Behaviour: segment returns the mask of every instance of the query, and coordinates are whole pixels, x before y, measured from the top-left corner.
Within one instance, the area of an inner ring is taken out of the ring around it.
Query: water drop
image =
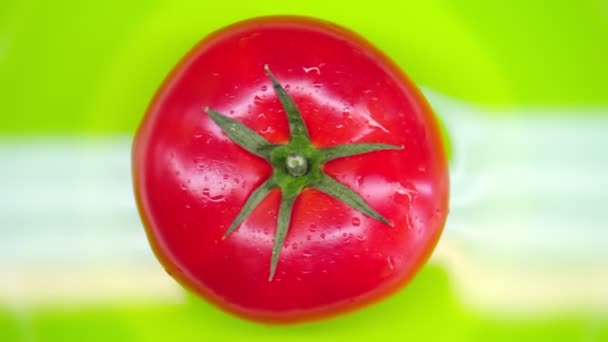
[[[361,176],[357,176],[355,180],[355,182],[357,186],[361,186],[363,182],[363,177]]]
[[[265,130],[260,131],[261,135],[262,134],[274,133],[275,131],[273,127],[269,126],[264,129]]]
[[[292,249],[297,250],[298,246],[296,243],[293,243],[292,245]]]
[[[209,188],[203,188],[202,193],[202,194],[204,198],[205,199],[212,202],[221,202],[225,200],[224,196],[222,195],[212,195]]]
[[[191,205],[187,204],[185,204],[184,207],[186,209],[191,209]]]
[[[313,87],[317,88],[321,88],[322,87],[322,83],[313,83]]]
[[[261,88],[262,91],[266,91],[268,89],[267,85],[262,85]]]
[[[352,235],[349,235],[345,233],[344,235],[343,233],[344,241],[342,242],[346,243],[350,242],[350,241],[352,237]]]
[[[356,239],[360,241],[365,241],[366,239],[366,237],[362,235],[358,235],[357,234]]]
[[[288,84],[287,83],[284,87],[284,88],[286,91],[290,89],[290,85]]]
[[[410,215],[408,215],[406,221],[407,229],[410,230],[412,229],[413,223],[412,225],[412,220]]]
[[[326,235],[327,234],[323,233],[319,236],[323,239],[325,239]]]
[[[386,262],[387,260],[387,264],[391,272],[392,271],[394,270],[394,262],[392,257],[387,257]]]
[[[260,113],[257,117],[258,120],[262,120],[266,118],[265,114],[264,113]]]
[[[256,95],[254,98],[254,103],[259,105],[260,104],[263,102],[263,99],[259,96]]]
[[[360,218],[356,217],[353,217],[352,220],[352,225],[355,226],[360,226],[361,222]]]
[[[317,75],[320,75],[321,73],[320,68],[316,66],[312,66],[314,67],[302,67],[303,71],[307,73],[308,73],[312,71],[316,72]]]
[[[316,232],[317,227],[316,224],[315,225],[314,223],[310,225],[309,228],[310,232],[314,232],[312,233]]]

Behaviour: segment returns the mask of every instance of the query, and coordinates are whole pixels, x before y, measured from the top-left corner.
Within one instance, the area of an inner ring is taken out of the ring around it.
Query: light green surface
[[[608,3],[600,0],[566,1],[462,2],[438,1],[402,2],[374,1],[363,3],[320,1],[244,1],[222,2],[200,1],[116,1],[94,2],[0,0],[0,138],[20,140],[52,135],[105,136],[132,134],[157,86],[179,58],[207,33],[240,19],[269,14],[302,14],[328,19],[361,33],[391,56],[419,84],[427,89],[482,107],[504,108],[550,106],[574,109],[608,107]],[[438,340],[521,341],[557,340],[608,341],[608,318],[606,311],[593,308],[555,309],[550,307],[530,315],[472,308],[456,288],[453,270],[441,263],[425,267],[413,284],[394,297],[365,310],[330,321],[294,327],[269,327],[240,321],[190,296],[184,301],[126,299],[79,304],[59,299],[41,304],[24,304],[19,300],[0,302],[0,341],[164,340],[231,341],[376,340]],[[488,214],[485,222],[490,226],[497,222],[490,208],[484,207]],[[4,228],[0,214],[0,229],[26,230],[23,226]],[[105,270],[103,265],[92,264],[91,271]],[[524,115],[525,111],[503,111],[509,115]],[[82,174],[94,174],[96,170],[83,167]],[[144,254],[146,262],[156,265],[150,254]],[[551,111],[543,111],[542,116],[551,121]],[[129,177],[127,170],[112,175]],[[46,282],[42,271],[38,283]],[[0,272],[0,283],[7,280]],[[100,286],[84,282],[82,286]],[[63,263],[53,267],[67,268]]]
[[[608,17],[605,0],[572,1],[556,4],[552,1],[520,1],[503,3],[430,1],[404,2],[373,1],[355,6],[342,1],[187,1],[113,1],[95,2],[3,0],[0,4],[0,70],[3,99],[0,105],[3,121],[0,130],[7,133],[37,132],[132,132],[157,86],[179,58],[207,33],[235,21],[259,15],[278,14],[296,14],[316,16],[347,26],[371,40],[397,61],[412,78],[420,84],[452,96],[478,103],[506,105],[555,103],[588,105],[608,103],[605,85],[608,75],[606,60],[608,53]]]

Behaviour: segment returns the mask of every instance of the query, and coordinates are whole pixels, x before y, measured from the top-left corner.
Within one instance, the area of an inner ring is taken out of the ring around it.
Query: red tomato
[[[327,317],[363,306],[384,297],[403,287],[415,274],[430,255],[442,232],[448,209],[448,171],[438,125],[426,100],[399,68],[370,43],[343,28],[322,21],[297,17],[265,17],[238,23],[206,37],[181,61],[157,92],[136,135],[133,148],[133,178],[138,207],[154,252],[169,273],[183,285],[224,309],[245,318],[267,322],[294,322]],[[230,130],[249,128],[271,146],[301,146],[292,144],[295,129],[287,123],[286,111],[277,94],[282,89],[293,99],[308,131],[310,151],[354,143],[380,143],[400,147],[342,157],[323,163],[312,160],[304,178],[287,173],[284,165],[273,164],[236,143]],[[223,238],[252,193],[279,172],[288,184],[314,177],[293,188],[284,184],[271,190],[230,234]],[[378,217],[314,187],[322,172],[343,185],[365,202]],[[271,269],[280,205],[290,193],[294,199],[286,214],[285,238],[277,240],[276,270]],[[268,65],[280,85],[273,87],[271,76],[263,66]],[[226,126],[220,127],[217,120],[227,120]]]

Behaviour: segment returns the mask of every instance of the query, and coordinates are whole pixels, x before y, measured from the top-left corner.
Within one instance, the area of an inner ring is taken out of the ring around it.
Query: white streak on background
[[[446,230],[432,260],[446,265],[454,281],[458,296],[469,305],[501,312],[529,313],[535,310],[592,309],[608,307],[608,191],[608,108],[585,109],[543,108],[504,112],[477,108],[426,90],[427,96],[448,128],[454,151],[451,167],[451,209]],[[1,139],[0,141],[0,303],[53,303],[148,299],[173,301],[181,298],[181,290],[163,270],[150,251],[133,200],[130,167],[131,137]]]
[[[427,90],[426,94],[446,126],[453,146],[453,161],[451,165],[451,209],[444,235],[435,252],[433,260],[446,265],[454,280],[459,299],[477,308],[518,315],[569,310],[608,311],[608,211],[605,207],[608,203],[608,108],[534,108],[506,111],[480,109]]]
[[[179,300],[183,294],[154,258],[146,239],[135,205],[132,190],[130,167],[130,154],[131,138],[126,136],[91,139],[61,137],[17,140],[0,140],[0,262],[0,303],[41,302],[45,303],[100,302],[127,300]]]

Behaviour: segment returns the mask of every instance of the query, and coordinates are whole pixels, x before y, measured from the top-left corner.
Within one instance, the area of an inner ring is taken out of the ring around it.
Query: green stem
[[[383,150],[401,151],[404,147],[378,143],[358,143],[341,145],[318,149],[311,143],[305,123],[295,103],[280,84],[266,65],[265,70],[283,107],[289,123],[290,141],[286,144],[279,145],[271,143],[261,136],[241,123],[209,108],[204,108],[206,112],[228,137],[232,141],[246,150],[267,160],[273,167],[273,175],[252,192],[224,235],[224,238],[228,237],[253,211],[268,194],[277,187],[281,189],[282,196],[277,221],[277,225],[270,263],[269,282],[274,279],[285,239],[289,230],[294,203],[301,191],[308,187],[317,189],[348,205],[355,210],[386,224],[392,226],[391,222],[373,209],[362,197],[350,188],[327,175],[323,170],[324,163],[335,159]]]
[[[309,142],[310,140],[306,126],[298,109],[294,102],[277,80],[272,73],[268,65],[265,65],[264,68],[273,85],[275,91],[283,107],[288,119],[291,139],[301,139]]]
[[[269,281],[271,281],[274,277],[283,245],[290,225],[291,217],[293,206],[297,197],[297,194],[283,194],[280,205],[277,222],[277,226],[275,235],[275,239],[272,251]]]

